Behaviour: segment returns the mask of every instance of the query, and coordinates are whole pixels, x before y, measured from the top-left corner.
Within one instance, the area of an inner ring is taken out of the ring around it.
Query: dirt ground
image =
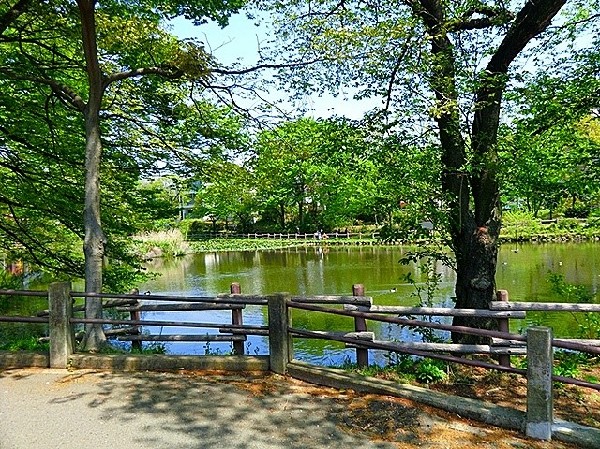
[[[454,382],[440,383],[431,385],[432,389],[459,396],[474,398],[500,405],[511,407],[520,410],[526,410],[527,381],[524,377],[476,368],[460,367],[454,377]],[[555,384],[554,391],[554,409],[556,418],[587,426],[600,428],[600,391],[571,385]],[[582,367],[578,377],[582,379],[593,379],[597,383],[600,378],[600,363],[592,366]]]
[[[337,426],[348,432],[367,436],[371,440],[395,443],[398,449],[424,448],[499,449],[519,448],[528,449],[573,449],[579,446],[554,441],[546,442],[529,439],[519,432],[496,428],[463,418],[457,415],[405,399],[387,396],[357,393],[351,390],[339,390],[313,385],[289,378],[282,385],[280,376],[256,377],[249,376],[241,380],[231,380],[239,387],[259,396],[276,392],[284,394],[298,393],[330,398],[342,406],[343,412],[335,416]],[[471,383],[431,385],[433,389],[524,410],[526,398],[525,382],[515,376],[502,374],[490,375],[488,371],[475,369],[470,374],[480,377]],[[560,411],[557,417],[587,425],[598,426],[600,422],[600,394],[585,395],[578,387],[568,387],[557,392],[555,405]],[[201,373],[188,373],[193,377]]]

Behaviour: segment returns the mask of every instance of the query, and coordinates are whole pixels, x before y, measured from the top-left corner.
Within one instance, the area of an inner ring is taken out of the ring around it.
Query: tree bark
[[[430,84],[437,98],[436,117],[442,151],[442,161],[444,169],[442,176],[442,188],[447,201],[451,239],[456,259],[457,278],[456,287],[456,308],[487,308],[494,298],[499,236],[501,224],[501,210],[497,170],[497,140],[502,98],[508,76],[509,66],[530,41],[545,29],[567,0],[528,0],[516,17],[480,78],[480,87],[476,93],[475,110],[471,133],[472,164],[467,167],[466,144],[461,134],[456,79],[456,60],[446,24],[445,9],[441,0],[421,0],[409,2],[414,12],[419,16],[431,37],[431,51],[433,58]],[[489,328],[496,325],[493,321],[475,318],[455,317],[453,324]],[[464,335],[453,334],[453,341],[470,342],[477,339]]]
[[[102,149],[100,130],[100,119],[99,114],[104,90],[103,79],[98,60],[96,34],[95,11],[96,0],[77,0],[80,12],[82,28],[82,39],[89,85],[89,96],[87,104],[84,110],[86,143],[85,156],[85,191],[84,222],[85,292],[98,293],[102,292],[103,268],[106,240],[101,226],[100,207],[100,165]],[[84,349],[90,351],[98,350],[106,339],[101,325],[87,324],[83,345]],[[87,297],[85,303],[86,318],[102,318],[102,303],[100,298]]]

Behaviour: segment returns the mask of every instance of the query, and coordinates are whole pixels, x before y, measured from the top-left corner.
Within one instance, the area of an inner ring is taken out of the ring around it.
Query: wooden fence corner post
[[[50,367],[63,369],[67,368],[69,361],[69,357],[74,353],[74,333],[70,321],[72,314],[72,300],[70,295],[71,287],[70,282],[54,282],[48,288],[49,314],[49,336],[50,342],[49,357]]]
[[[287,372],[287,365],[290,357],[289,350],[289,337],[288,302],[290,298],[289,294],[285,293],[279,293],[268,298],[268,313],[269,335],[269,354],[270,368],[274,373],[285,375]]]
[[[232,309],[232,325],[237,326],[243,326],[243,313],[242,309]],[[245,341],[233,341],[233,350],[235,355],[244,355],[245,350],[244,345]],[[241,294],[241,287],[238,281],[230,284],[230,294]]]
[[[498,330],[501,332],[509,333],[509,318],[498,318]],[[496,295],[497,301],[505,302],[509,301],[508,291],[504,290],[497,290]],[[500,365],[506,367],[511,367],[510,359],[510,355],[506,354],[500,355],[498,360]]]
[[[553,359],[552,342],[553,336],[551,327],[532,327],[527,330],[527,408],[526,433],[528,437],[545,440],[551,440],[553,419],[553,390],[552,377]]]
[[[358,367],[363,368],[369,366],[369,358],[368,349],[364,348],[356,348],[356,355],[357,363]],[[367,331],[367,323],[365,318],[359,317],[354,318],[356,332],[362,332]],[[354,284],[352,287],[353,296],[365,296],[365,290],[364,285],[360,284]]]

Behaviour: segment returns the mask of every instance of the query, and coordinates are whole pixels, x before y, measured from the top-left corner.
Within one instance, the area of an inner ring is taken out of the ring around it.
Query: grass
[[[165,231],[147,232],[133,237],[133,251],[135,255],[144,260],[160,257],[177,257],[182,256],[191,252],[191,246],[185,239],[180,230],[176,229]]]
[[[48,342],[40,339],[48,334],[47,325],[27,323],[0,323],[0,350],[7,351],[38,351],[42,352],[50,350]]]

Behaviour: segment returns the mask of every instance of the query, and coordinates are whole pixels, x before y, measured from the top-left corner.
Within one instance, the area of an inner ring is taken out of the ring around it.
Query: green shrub
[[[444,362],[439,361],[430,359],[425,359],[417,363],[415,367],[415,378],[418,382],[423,383],[431,383],[443,381],[447,376],[446,372],[443,370],[446,366]]]
[[[590,214],[591,208],[587,205],[580,203],[573,207],[567,208],[564,212],[564,217],[569,218],[587,218]]]

